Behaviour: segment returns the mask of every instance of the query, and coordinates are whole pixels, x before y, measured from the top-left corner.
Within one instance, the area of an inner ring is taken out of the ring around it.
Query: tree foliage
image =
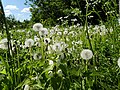
[[[117,17],[118,9],[118,0],[26,0],[26,3],[31,5],[31,10],[30,10],[32,14],[32,19],[30,19],[34,22],[43,22],[45,24],[50,24],[52,25],[57,24],[61,24],[61,21],[57,20],[57,19],[61,17],[66,17],[67,15],[67,18],[61,18],[64,20],[68,20],[68,23],[71,24],[71,19],[75,19],[75,18],[77,19],[77,23],[84,24],[85,20],[85,18],[87,14],[89,23],[96,24],[97,24],[101,21],[99,20],[106,21],[108,19],[109,19],[110,14],[113,13],[111,14]],[[86,12],[86,5],[87,5],[86,1],[88,1],[88,11],[86,15]]]

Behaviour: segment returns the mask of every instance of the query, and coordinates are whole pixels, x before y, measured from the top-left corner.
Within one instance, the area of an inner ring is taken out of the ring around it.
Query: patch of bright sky
[[[24,4],[25,2],[25,0],[2,0],[3,5],[6,17],[7,16],[11,15],[10,14],[15,16],[16,19],[22,21],[28,19],[29,21],[30,17],[31,14],[29,10],[30,6]]]

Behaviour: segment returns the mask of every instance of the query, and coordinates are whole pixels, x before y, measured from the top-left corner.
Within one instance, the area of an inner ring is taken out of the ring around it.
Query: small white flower
[[[82,45],[84,43],[81,41],[82,40],[76,42],[76,44],[78,44]]]
[[[119,56],[118,63],[119,68],[120,66],[120,58]]]
[[[32,39],[27,39],[25,42],[25,47],[30,47],[34,45],[34,40]]]
[[[29,85],[25,85],[24,90],[30,90],[30,86]]]
[[[41,47],[39,46],[41,46],[40,42],[35,42],[35,46]]]
[[[62,33],[65,35],[69,34],[68,33],[68,31],[66,30]]]
[[[36,36],[34,36],[34,41],[36,42],[40,40],[41,39]]]
[[[40,60],[42,57],[43,56],[39,53],[35,53],[33,56],[34,59],[36,60]]]
[[[120,26],[120,18],[118,18],[118,22]]]
[[[50,36],[54,35],[55,33],[56,32],[52,29],[51,31],[50,29]]]
[[[77,22],[77,26],[80,26],[79,22],[78,24]]]
[[[61,43],[55,43],[52,47],[53,50],[56,51],[62,51],[63,47],[62,49]]]
[[[30,79],[35,80],[36,80],[40,77],[37,76]]]
[[[36,36],[34,36],[34,41],[35,41],[34,45],[40,47],[40,41],[39,43],[40,40],[41,39]]]
[[[49,60],[49,65],[53,65],[55,63],[51,60]]]
[[[91,59],[93,55],[92,51],[88,49],[84,49],[81,53],[81,57],[86,60],[87,60]]]
[[[74,22],[77,21],[76,17],[75,19],[72,19],[70,20]]]
[[[62,35],[62,32],[58,31],[60,32],[57,32],[57,35],[60,36]]]
[[[60,74],[60,77],[63,73],[61,72],[63,71],[59,69],[57,72],[59,76]]]
[[[53,76],[53,72],[51,71],[49,71],[48,74],[51,78]]]
[[[50,54],[53,52],[52,49],[52,45],[50,45],[46,48],[48,49],[47,53]]]
[[[4,49],[8,49],[8,43],[7,45],[8,41],[7,38],[5,38],[1,40],[0,43],[0,48]]]
[[[68,16],[63,17],[66,18],[68,18]]]
[[[44,26],[40,23],[37,23],[33,25],[33,30],[36,31],[40,31],[43,27]]]

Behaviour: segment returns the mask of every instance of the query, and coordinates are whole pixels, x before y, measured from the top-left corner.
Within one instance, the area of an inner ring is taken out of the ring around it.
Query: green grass
[[[120,35],[119,31],[120,27],[118,26],[114,27],[112,32],[110,32],[110,28],[105,28],[106,32],[103,31],[104,27],[99,25],[97,29],[93,26],[88,28],[89,33],[89,37],[92,47],[92,52],[94,53],[93,58],[87,61],[82,59],[80,55],[81,51],[84,49],[91,49],[88,38],[86,35],[86,33],[83,28],[71,26],[71,27],[66,28],[67,31],[65,31],[65,27],[59,27],[52,29],[48,29],[49,33],[48,35],[43,37],[39,36],[39,33],[34,31],[31,29],[26,29],[25,32],[17,32],[16,30],[12,30],[10,33],[12,44],[14,48],[12,51],[12,57],[11,61],[8,61],[8,57],[6,56],[7,50],[2,50],[1,48],[0,55],[1,60],[0,67],[1,67],[0,72],[0,89],[3,90],[23,89],[25,85],[29,85],[32,90],[36,89],[43,90],[70,90],[68,89],[75,90],[97,90],[104,90],[102,89],[111,90],[117,90],[119,87],[119,68],[117,64],[117,61],[119,57],[119,49],[120,51],[119,45]],[[34,36],[37,36],[39,39],[38,43],[40,43],[40,46],[34,45],[30,47],[21,47],[25,45],[25,40],[30,38],[34,40]],[[33,56],[36,53],[41,53],[37,55],[42,55],[42,58],[35,60]],[[44,38],[50,38],[50,43],[46,44],[44,42]],[[55,45],[59,45],[55,49],[51,49],[52,47],[56,42],[57,44]],[[49,62],[51,59],[54,63],[50,66]],[[53,30],[54,32],[51,36],[50,32]],[[62,70],[62,74],[61,75],[59,71],[57,70]],[[67,34],[64,32],[68,32]],[[1,40],[3,37],[2,35]],[[110,26],[105,26],[108,27]]]

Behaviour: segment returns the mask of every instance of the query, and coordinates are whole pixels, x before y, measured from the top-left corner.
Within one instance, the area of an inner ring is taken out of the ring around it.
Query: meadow
[[[37,23],[33,25],[33,28],[22,30],[13,30],[9,31],[11,38],[10,56],[8,56],[8,48],[6,34],[2,34],[0,38],[1,39],[0,44],[0,60],[1,58],[0,67],[0,87],[4,90],[9,90],[9,88],[14,88],[16,90],[22,89],[27,90],[83,90],[118,90],[119,86],[119,71],[120,61],[119,55],[120,45],[119,41],[120,39],[120,28],[118,24],[115,28],[103,25],[99,26],[98,25],[92,26],[88,26],[88,33],[86,33],[86,28],[82,26],[76,25],[71,26],[66,28],[58,25],[54,27],[49,28],[45,28],[41,23]]]
[[[98,25],[88,25],[87,18],[88,16],[86,15],[85,25],[81,26],[80,24],[76,24],[68,25],[66,22],[61,25],[49,26],[44,26],[41,21],[35,23],[31,26],[27,28],[23,29],[11,29],[7,28],[7,23],[5,23],[4,32],[0,32],[0,90],[119,90],[120,88],[120,22],[112,17],[113,18],[106,22],[102,22]],[[72,20],[74,23],[77,19]]]

